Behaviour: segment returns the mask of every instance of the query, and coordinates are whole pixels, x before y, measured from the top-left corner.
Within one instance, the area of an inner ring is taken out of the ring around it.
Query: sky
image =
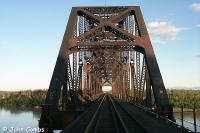
[[[0,3],[0,90],[6,90],[10,91],[14,90],[39,89],[48,88],[53,71],[68,19],[71,7],[76,6],[128,6],[135,5],[140,6],[147,26],[156,56],[166,88],[175,87],[186,87],[190,88],[195,87],[200,87],[200,0],[120,0],[42,0],[1,0]]]

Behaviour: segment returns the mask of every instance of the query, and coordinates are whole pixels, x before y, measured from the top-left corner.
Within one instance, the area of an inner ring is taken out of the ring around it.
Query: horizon
[[[38,89],[40,88],[35,88],[31,89],[27,88],[25,89],[16,89],[12,90],[12,89],[7,90],[3,89],[0,89],[0,92],[11,92],[26,91],[31,91],[42,90],[46,90],[47,92],[48,88],[44,88]],[[200,90],[200,86],[194,87],[182,87],[178,86],[176,87],[166,87],[166,90]],[[102,88],[103,91],[108,92],[106,91],[111,91],[110,88]]]
[[[132,1],[128,0],[111,0],[106,2],[104,1],[99,1],[79,0],[68,2],[64,0],[58,1],[37,0],[33,1],[20,0],[18,1],[2,1],[0,7],[0,16],[1,20],[0,25],[0,75],[0,91],[34,90],[38,88],[44,88],[48,89],[50,81],[54,68],[68,19],[71,7],[78,6],[113,6],[113,2],[117,6],[140,6],[147,27],[149,32],[153,47],[166,88],[195,88],[200,89],[200,40],[199,36],[200,32],[200,22],[199,18],[200,12],[200,4],[199,0],[193,0],[189,1],[185,0],[169,1],[149,0],[151,1],[141,0],[136,0]]]

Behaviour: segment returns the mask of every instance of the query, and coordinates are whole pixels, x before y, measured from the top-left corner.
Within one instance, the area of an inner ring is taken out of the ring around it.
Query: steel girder
[[[171,118],[173,117],[173,113],[171,105],[169,102],[165,87],[163,81],[155,55],[152,46],[148,32],[139,6],[124,6],[122,7],[73,7],[71,11],[69,19],[60,49],[52,77],[46,98],[45,104],[42,112],[41,123],[49,122],[50,116],[48,116],[49,112],[54,112],[59,110],[59,101],[61,99],[62,111],[67,110],[69,105],[73,105],[80,106],[80,101],[93,100],[102,93],[102,86],[106,83],[112,85],[112,94],[117,97],[127,101],[132,101],[142,103],[145,101],[147,107],[151,107],[152,90],[158,113],[169,116]],[[60,97],[62,93],[62,100]]]

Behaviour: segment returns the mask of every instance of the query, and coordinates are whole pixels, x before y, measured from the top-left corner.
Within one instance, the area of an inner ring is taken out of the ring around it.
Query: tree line
[[[0,106],[8,106],[25,107],[32,107],[37,106],[43,104],[47,93],[47,90],[45,89],[41,90],[34,90],[18,91],[14,92],[0,91]],[[195,104],[196,108],[200,108],[200,90],[189,90],[171,89],[167,89],[167,91],[169,98],[170,102],[173,104],[174,108],[179,108],[182,106],[184,106],[184,108],[192,109],[194,106]]]
[[[181,89],[183,90],[177,89],[168,89],[167,91],[169,98],[170,102],[172,103],[175,108],[180,108],[182,106],[185,108],[192,109],[194,106],[195,104],[195,107],[199,109],[200,107],[200,90],[185,90]]]
[[[0,106],[4,106],[25,107],[32,107],[42,105],[40,104],[44,103],[44,102],[46,95],[47,91],[45,90],[28,90],[24,91],[8,92],[1,92],[0,90]]]

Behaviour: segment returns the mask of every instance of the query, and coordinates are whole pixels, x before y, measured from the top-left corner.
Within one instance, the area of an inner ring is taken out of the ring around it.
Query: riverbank
[[[197,109],[200,109],[200,90],[185,90],[177,89],[179,90],[175,89],[167,89],[167,91],[170,102],[171,104],[172,102],[173,106],[175,109],[175,110],[177,109],[175,108],[180,109],[182,105],[184,109],[187,110],[193,109],[195,105],[196,110]]]
[[[0,91],[0,106],[7,107],[33,107],[38,108],[43,102],[44,104],[44,102],[46,95],[47,91],[45,90],[27,90],[25,91],[18,91],[12,92],[4,91]]]
[[[37,89],[39,90],[34,90],[16,91],[12,92],[6,91],[0,91],[0,106],[15,107],[34,107],[38,108],[44,101],[47,93],[47,90],[45,89]],[[174,108],[174,112],[180,112],[181,110],[181,106],[185,107],[184,108],[184,111],[192,111],[192,110],[195,104],[196,109],[199,110],[200,108],[200,90],[181,90],[171,89],[167,89],[167,92],[169,97],[170,103],[172,103]]]
[[[174,113],[180,113],[181,112],[181,108],[174,107],[173,110]],[[193,109],[184,108],[183,111],[184,112],[193,112]],[[197,112],[200,112],[200,108],[198,108],[194,110]]]

